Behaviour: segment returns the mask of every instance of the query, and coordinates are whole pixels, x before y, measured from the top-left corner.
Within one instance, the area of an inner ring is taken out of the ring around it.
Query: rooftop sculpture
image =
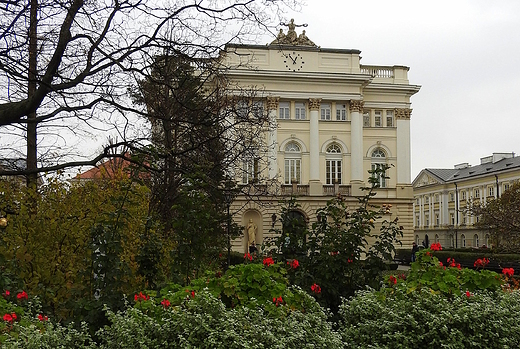
[[[270,45],[284,45],[307,46],[317,47],[305,34],[305,30],[298,36],[295,30],[296,27],[307,27],[307,24],[303,24],[299,25],[294,23],[294,19],[291,19],[289,23],[280,23],[280,25],[289,27],[286,35],[281,28],[279,32],[276,39]]]

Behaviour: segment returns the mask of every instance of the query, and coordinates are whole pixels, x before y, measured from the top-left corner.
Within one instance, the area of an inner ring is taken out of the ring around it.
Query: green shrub
[[[342,322],[339,328],[346,348],[407,348],[451,348],[455,349],[482,348],[518,348],[520,344],[520,324],[518,320],[520,313],[520,292],[477,292],[469,296],[463,295],[450,299],[425,289],[410,293],[402,289],[396,289],[390,293],[380,293],[368,291],[361,292],[351,300],[345,301],[341,307]]]
[[[227,309],[223,303],[205,289],[179,306],[166,308],[150,303],[150,308],[143,311],[136,308],[130,309],[124,313],[108,313],[112,325],[101,330],[98,334],[103,340],[102,348],[110,349],[129,348],[227,348],[341,348],[340,336],[332,328],[325,313],[318,305],[311,307],[304,313],[284,305],[277,306],[269,302],[263,303],[252,301],[256,306]],[[308,302],[314,302],[312,298],[300,290],[294,288],[293,293],[306,297]]]

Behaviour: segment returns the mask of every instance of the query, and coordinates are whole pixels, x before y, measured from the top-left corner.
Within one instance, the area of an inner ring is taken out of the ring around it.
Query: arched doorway
[[[249,252],[249,247],[254,241],[254,245],[260,252],[263,239],[263,230],[262,217],[261,213],[256,210],[252,209],[245,212],[242,218],[242,225],[244,228],[242,243],[242,248],[245,253]]]

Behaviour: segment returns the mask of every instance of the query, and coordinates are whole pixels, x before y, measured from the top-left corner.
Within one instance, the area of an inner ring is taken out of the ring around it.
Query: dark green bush
[[[438,348],[467,349],[472,348],[520,348],[520,292],[474,293],[469,296],[463,295],[450,299],[425,289],[421,291],[408,293],[405,289],[396,289],[389,293],[381,293],[366,291],[360,293],[349,301],[344,302],[341,308],[342,321],[340,329],[346,348],[379,348],[383,349]]]

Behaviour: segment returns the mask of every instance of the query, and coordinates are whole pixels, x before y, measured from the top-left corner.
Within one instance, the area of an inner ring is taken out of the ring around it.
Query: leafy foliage
[[[356,291],[369,286],[378,288],[381,282],[381,271],[388,269],[387,261],[391,260],[397,243],[402,235],[402,228],[398,224],[398,219],[389,219],[391,206],[373,207],[369,200],[374,196],[378,181],[376,175],[384,172],[386,167],[373,171],[371,181],[373,185],[359,201],[359,207],[352,211],[349,210],[345,200],[340,196],[329,201],[326,206],[317,211],[318,222],[314,223],[310,231],[306,227],[293,213],[299,209],[295,198],[291,199],[281,213],[282,231],[274,231],[279,236],[265,243],[265,252],[271,254],[277,259],[285,262],[294,258],[298,258],[300,266],[289,273],[289,280],[310,293],[312,285],[320,285],[320,292],[314,294],[321,305],[336,312],[341,302],[341,298],[353,296]],[[376,222],[380,222],[378,234],[373,232],[376,227]]]
[[[520,316],[520,292],[474,292],[470,296],[462,295],[448,298],[441,294],[433,293],[426,289],[410,293],[403,289],[398,288],[390,293],[379,293],[371,291],[361,291],[358,295],[341,306],[342,323],[339,328],[346,348],[390,348],[395,349],[441,347],[458,349],[477,348],[517,348],[520,344],[520,325],[516,319]]]
[[[469,209],[470,213],[479,217],[478,222],[474,224],[479,228],[489,232],[491,239],[494,248],[504,252],[517,252],[520,248],[520,183],[515,183],[507,190],[503,192],[499,198],[488,200],[484,205],[479,202],[474,202]]]

